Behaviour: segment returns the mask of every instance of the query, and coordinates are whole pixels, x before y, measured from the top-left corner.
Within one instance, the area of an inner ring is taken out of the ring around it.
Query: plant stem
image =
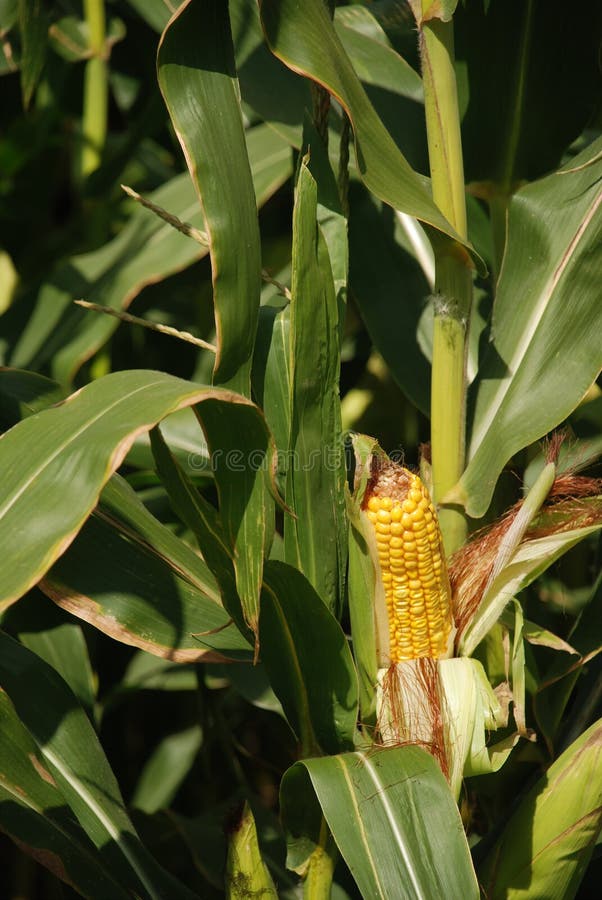
[[[333,874],[336,860],[336,847],[324,818],[321,820],[319,844],[311,855],[308,865],[308,869],[303,882],[303,900],[330,900]]]
[[[84,89],[82,127],[82,145],[80,173],[83,180],[100,166],[101,156],[106,137],[107,127],[108,92],[108,79],[107,62],[105,56],[105,17],[104,0],[84,0],[85,17],[89,33],[89,47],[91,56],[86,63],[84,78]]]
[[[465,446],[466,360],[466,338],[472,300],[472,280],[469,262],[461,249],[448,244],[436,249],[435,303],[431,397],[431,438],[434,501],[438,503],[459,479],[464,468]],[[422,24],[420,40],[427,130],[433,199],[463,240],[467,238],[467,228],[461,136],[454,62],[453,23],[432,19]],[[464,542],[467,530],[466,518],[459,508],[443,507],[440,511],[440,520],[446,552],[451,553]]]

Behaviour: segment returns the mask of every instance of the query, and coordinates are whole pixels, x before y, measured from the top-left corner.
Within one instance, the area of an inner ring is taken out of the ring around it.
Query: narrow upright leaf
[[[206,229],[210,236],[218,351],[214,372],[214,383],[229,386],[247,395],[250,391],[250,369],[258,316],[261,281],[261,255],[256,203],[244,134],[227,5],[220,0],[208,0],[204,3],[186,2],[171,20],[162,37],[158,57],[159,83],[204,210]]]
[[[285,520],[285,553],[287,561],[301,569],[331,610],[340,611],[346,560],[346,531],[344,501],[345,465],[338,391],[340,359],[339,317],[328,250],[317,224],[317,187],[306,162],[302,162],[298,180],[293,223],[293,259],[290,313],[291,425],[289,443],[286,502],[295,517],[288,515]]]
[[[24,106],[28,107],[44,65],[48,38],[48,22],[43,0],[19,0],[18,4],[19,16],[19,23],[22,47],[21,60],[21,84]]]
[[[358,700],[357,678],[350,650],[340,625],[320,600],[312,586],[298,571],[283,563],[272,561],[266,563],[260,622],[261,657],[269,676],[272,687],[284,709],[286,716],[300,741],[305,753],[316,753],[320,747],[326,752],[336,752],[353,746]]]

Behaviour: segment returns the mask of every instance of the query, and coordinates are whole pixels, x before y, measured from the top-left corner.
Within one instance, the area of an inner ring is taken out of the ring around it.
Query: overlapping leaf
[[[426,182],[413,171],[379,118],[370,102],[336,33],[325,6],[320,0],[309,0],[302,7],[293,0],[261,0],[260,7],[263,25],[272,52],[294,70],[325,86],[337,99],[348,113],[354,128],[358,169],[367,187],[377,196],[394,207],[428,223],[445,235],[463,243],[433,202]]]
[[[602,227],[602,140],[597,141],[575,159],[571,166],[518,191],[511,203],[508,226],[508,243],[499,282],[492,325],[492,340],[476,380],[468,452],[469,464],[457,487],[448,496],[449,501],[462,502],[471,516],[482,516],[488,507],[499,473],[512,455],[561,423],[575,408],[602,368],[602,352],[599,336],[602,331],[602,305],[599,301],[599,244]]]
[[[117,783],[95,733],[86,715],[67,686],[53,669],[32,653],[4,634],[0,632],[0,685],[11,701],[19,718],[35,744],[43,766],[47,769],[46,779],[56,786],[95,846],[102,851],[107,864],[125,886],[153,899],[166,895],[176,898],[191,898],[192,894],[163,871],[142,845],[124,807]]]
[[[40,579],[71,542],[96,504],[102,487],[121,462],[138,433],[146,431],[171,412],[184,406],[211,400],[211,428],[219,435],[224,426],[220,419],[228,417],[228,404],[247,405],[259,422],[254,429],[254,437],[263,432],[261,453],[266,454],[267,429],[259,411],[246,399],[223,389],[198,386],[161,373],[132,370],[107,376],[82,389],[61,406],[46,410],[21,422],[0,438],[0,465],[6,476],[0,489],[0,541],[13,565],[3,569],[0,581],[0,600],[3,606],[9,605]],[[239,493],[233,495],[228,490],[228,471],[224,466],[222,488],[222,509],[236,553],[236,543],[247,527]],[[263,487],[256,489],[256,482],[266,479],[266,467],[246,465],[235,474],[240,487],[244,481],[243,497],[257,490],[263,497]],[[240,435],[240,452],[257,450]],[[240,553],[238,563],[243,573],[248,555]],[[36,521],[36,529],[30,527],[32,519]],[[223,417],[218,410],[223,403]]]
[[[326,758],[305,760],[292,767],[284,776],[281,798],[283,820],[289,834],[289,866],[301,866],[317,842],[315,827],[320,821],[320,807],[336,842],[364,898],[371,900],[418,898],[449,895],[450,884],[457,896],[470,900],[480,895],[460,817],[450,790],[433,757],[415,746],[365,753],[358,752]],[[318,800],[312,804],[308,800],[308,793],[313,790]]]

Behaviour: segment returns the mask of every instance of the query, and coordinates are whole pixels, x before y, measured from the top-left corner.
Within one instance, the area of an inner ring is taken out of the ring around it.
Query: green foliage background
[[[459,896],[490,896],[593,897],[599,880],[600,773],[600,548],[597,527],[573,527],[557,545],[532,550],[512,587],[521,599],[515,619],[507,611],[474,651],[494,686],[505,679],[504,652],[521,653],[527,723],[538,742],[521,741],[500,772],[466,780],[459,803],[472,861],[453,799],[432,758],[417,748],[394,748],[372,756],[356,722],[373,723],[374,681],[364,665],[373,648],[352,597],[370,578],[346,491],[353,448],[347,432],[371,434],[385,450],[417,466],[420,446],[430,440],[432,324],[437,308],[434,272],[451,247],[473,261],[474,300],[467,343],[466,461],[448,500],[467,510],[471,530],[493,521],[535,483],[544,463],[539,440],[562,424],[569,430],[557,467],[599,478],[602,443],[600,256],[602,144],[599,4],[508,0],[465,0],[454,12],[457,83],[467,190],[468,239],[459,236],[432,199],[416,26],[409,4],[396,0],[340,4],[331,25],[328,4],[287,0],[193,0],[183,5],[141,0],[0,1],[0,408],[1,627],[0,846],[7,897],[248,896],[250,890],[319,897],[333,874],[316,868],[316,845],[335,868],[331,897],[434,896],[453,884]],[[193,334],[197,344],[74,305],[78,298]],[[188,225],[188,237],[123,192],[123,184]],[[244,800],[252,810],[248,861],[233,838]],[[334,96],[326,129],[320,119],[318,83]],[[269,875],[257,863],[254,826]]]

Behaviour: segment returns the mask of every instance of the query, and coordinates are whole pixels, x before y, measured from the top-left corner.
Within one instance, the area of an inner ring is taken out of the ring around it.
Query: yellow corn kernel
[[[367,492],[366,510],[378,543],[378,553],[389,626],[389,656],[391,664],[419,657],[439,658],[447,653],[452,623],[450,590],[437,516],[428,492],[418,476],[392,462],[380,469],[374,476]]]

